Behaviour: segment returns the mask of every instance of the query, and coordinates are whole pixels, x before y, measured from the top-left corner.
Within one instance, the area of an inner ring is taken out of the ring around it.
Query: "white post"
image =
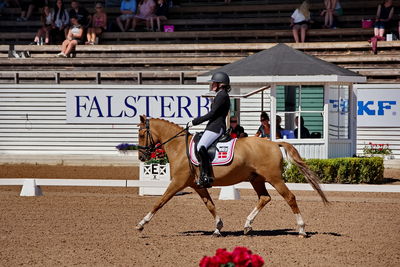
[[[20,193],[20,196],[41,196],[43,195],[40,187],[36,185],[36,183],[35,179],[25,179],[23,184],[22,189]]]
[[[233,186],[226,186],[222,187],[220,192],[219,199],[220,200],[239,200],[240,198],[240,193],[238,189]]]

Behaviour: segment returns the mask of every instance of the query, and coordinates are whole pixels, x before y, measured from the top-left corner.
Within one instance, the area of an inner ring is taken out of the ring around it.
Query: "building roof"
[[[297,82],[365,82],[366,78],[356,73],[302,52],[292,48],[284,44],[278,44],[273,47],[224,66],[201,75],[197,79],[198,82],[204,82],[208,81],[212,74],[219,71],[226,72],[231,78],[231,83],[255,83],[264,82],[268,83]]]

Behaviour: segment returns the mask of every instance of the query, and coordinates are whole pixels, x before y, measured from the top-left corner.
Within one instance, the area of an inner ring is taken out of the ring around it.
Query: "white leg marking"
[[[245,228],[249,227],[251,228],[252,226],[251,225],[253,222],[256,216],[258,215],[259,211],[257,208],[254,208],[252,212],[248,215],[247,220],[246,218]]]
[[[299,235],[304,236],[306,236],[306,233],[304,229],[305,225],[305,224],[302,217],[300,213],[299,214],[295,214],[296,218],[296,220],[299,230]]]
[[[138,224],[136,227],[136,229],[141,230],[143,230],[145,224],[149,222],[152,218],[154,215],[153,213],[149,212]]]
[[[216,216],[216,229],[213,234],[213,236],[217,236],[217,237],[221,236],[220,230],[223,228],[223,223],[222,219],[218,216]]]
[[[261,211],[257,208],[254,208],[253,210],[248,216],[245,223],[244,230],[244,234],[246,235],[250,232],[252,231],[252,224],[255,218],[258,214]]]

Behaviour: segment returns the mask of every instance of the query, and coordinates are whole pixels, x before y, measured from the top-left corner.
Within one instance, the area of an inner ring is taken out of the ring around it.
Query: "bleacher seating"
[[[298,0],[267,0],[263,1],[237,0],[228,5],[212,0],[180,0],[180,7],[173,7],[170,11],[169,20],[165,23],[175,25],[175,32],[119,32],[111,25],[110,29],[101,36],[100,45],[90,46],[79,45],[71,58],[67,59],[53,57],[61,50],[59,45],[40,46],[26,45],[32,41],[36,31],[40,25],[37,12],[29,22],[15,22],[21,11],[17,8],[5,8],[0,21],[0,75],[0,83],[18,82],[33,83],[41,82],[54,83],[94,83],[98,82],[123,83],[195,83],[195,77],[200,73],[232,62],[272,46],[279,42],[284,42],[306,52],[338,65],[358,72],[367,76],[369,82],[398,82],[400,78],[398,67],[400,63],[399,41],[387,42],[379,42],[379,55],[372,55],[368,41],[374,30],[361,28],[361,18],[373,18],[380,1],[372,0],[341,0],[345,13],[340,17],[337,29],[321,29],[322,17],[314,16],[315,23],[308,32],[307,44],[293,44],[292,31],[288,28],[290,15],[298,5]],[[30,58],[9,58],[10,50],[21,52],[29,52]],[[318,14],[323,6],[323,1],[312,0],[312,14]],[[119,8],[106,8],[111,22],[119,15]],[[92,11],[93,1],[81,0],[82,4]]]

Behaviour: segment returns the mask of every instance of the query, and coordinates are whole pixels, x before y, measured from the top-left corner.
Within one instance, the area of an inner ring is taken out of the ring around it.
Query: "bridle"
[[[147,158],[149,158],[152,152],[153,152],[158,148],[178,137],[186,135],[187,137],[189,134],[188,127],[186,127],[175,135],[170,138],[164,142],[156,144],[152,136],[150,126],[150,122],[146,117],[145,126],[138,129],[140,130],[138,131],[145,130],[145,146],[142,146],[138,145],[137,147],[139,151],[140,152]],[[186,132],[184,135],[181,133]]]

